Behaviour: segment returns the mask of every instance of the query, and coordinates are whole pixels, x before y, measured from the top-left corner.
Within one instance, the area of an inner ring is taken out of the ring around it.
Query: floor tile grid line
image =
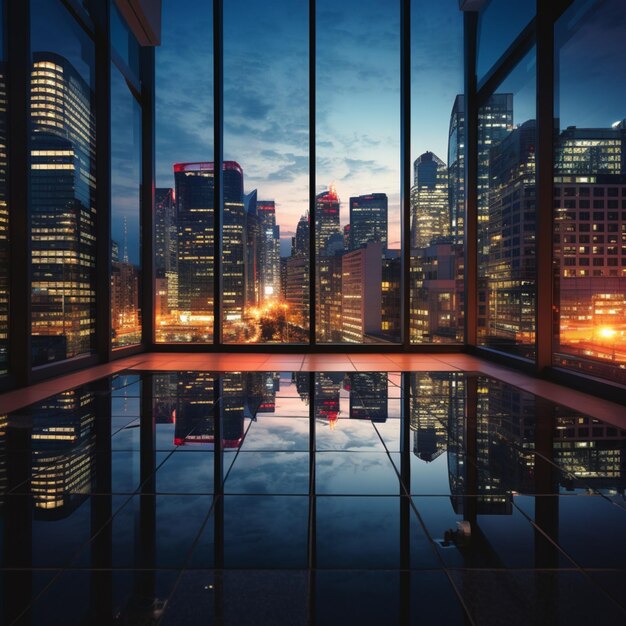
[[[588,569],[583,567],[561,546],[557,543],[539,526],[535,522],[523,509],[516,504],[515,500],[513,500],[513,506],[530,522],[534,529],[540,533],[548,542],[555,546],[560,553],[574,565],[576,569],[592,586],[599,590],[604,597],[609,599],[613,606],[618,608],[620,612],[626,616],[626,608],[616,601],[610,593],[589,573]],[[559,567],[557,571],[562,570]],[[591,571],[593,568],[589,568]]]
[[[156,626],[160,626],[167,615],[169,602],[176,592],[185,573],[189,571],[193,571],[190,566],[195,549],[200,541],[206,527],[214,512],[218,498],[223,498],[223,495],[216,495],[213,499],[211,506],[208,512],[200,526],[197,534],[187,552],[182,567],[178,571],[178,575],[174,584],[170,590],[168,597],[165,603],[165,609],[159,618],[156,622]]]
[[[477,626],[465,601],[463,595],[455,583],[453,578],[450,573],[446,563],[443,557],[437,547],[435,542],[432,538],[411,496],[409,498],[410,505],[414,512],[418,522],[429,543],[431,548],[434,553],[436,558],[441,565],[441,571],[443,571],[454,591],[464,611],[466,618],[472,626]]]
[[[92,543],[93,539],[99,535],[107,525],[111,523],[114,517],[131,501],[134,496],[130,495],[106,521],[96,533],[84,542],[74,551],[72,556],[68,562],[62,568],[54,568],[56,573],[48,583],[44,585],[40,591],[32,598],[30,602],[9,626],[20,624],[25,617],[29,614],[34,605],[66,572],[71,570],[71,563],[75,561],[83,550]],[[30,571],[35,571],[39,568],[30,568]]]
[[[254,420],[250,420],[244,432],[240,446],[237,449],[235,456],[223,478],[222,490],[224,489],[228,478],[235,464],[243,446],[245,442],[246,437]]]

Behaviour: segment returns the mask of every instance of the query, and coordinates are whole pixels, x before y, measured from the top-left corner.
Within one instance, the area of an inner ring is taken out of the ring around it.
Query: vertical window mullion
[[[553,200],[554,92],[554,31],[551,5],[537,1],[536,37],[537,53],[536,94],[537,135],[536,208],[536,273],[536,366],[538,371],[551,366],[553,350],[553,330],[552,313],[554,278],[552,270],[553,242]]]
[[[24,386],[29,384],[32,372],[31,341],[31,250],[29,232],[30,210],[29,178],[30,166],[30,105],[30,0],[19,2],[10,1],[6,3],[8,75],[7,80],[8,107],[7,141],[8,149],[8,175],[7,185],[10,216],[9,221],[10,269],[9,290],[9,374],[16,386]]]
[[[401,255],[402,263],[400,287],[401,291],[400,296],[401,341],[405,349],[410,346],[410,234],[411,230],[410,219],[411,208],[410,204],[411,166],[411,66],[411,0],[400,0],[400,26],[401,30],[400,43],[401,47],[400,56],[400,93],[401,101],[400,130],[401,170],[400,174],[401,190]]]
[[[316,244],[316,117],[316,0],[309,0],[309,346],[315,346],[317,341],[316,316],[317,297],[316,288],[317,265]]]
[[[478,290],[477,243],[477,199],[478,151],[477,137],[478,131],[478,112],[476,92],[476,48],[478,13],[469,11],[464,13],[464,52],[465,132],[465,225],[464,232],[465,276],[464,295],[465,345],[477,346],[477,294]]]
[[[214,77],[214,183],[213,193],[214,221],[214,245],[213,312],[214,316],[213,331],[213,344],[220,347],[222,343],[221,281],[222,267],[222,226],[223,192],[223,0],[213,0],[213,48]]]

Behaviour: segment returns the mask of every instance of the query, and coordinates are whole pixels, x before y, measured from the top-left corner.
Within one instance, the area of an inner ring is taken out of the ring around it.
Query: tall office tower
[[[179,163],[174,165],[178,228],[179,298],[179,310],[191,316],[211,316],[213,312],[213,292],[214,270],[213,263],[214,245],[213,170],[215,165],[211,162]],[[222,219],[222,276],[221,289],[225,339],[237,338],[236,331],[228,324],[242,319],[244,305],[244,227],[243,172],[238,163],[226,160],[223,164],[223,189],[224,207]]]
[[[261,236],[260,240],[259,263],[260,293],[262,302],[280,299],[280,239],[279,228],[276,224],[275,201],[257,201],[257,208]]]
[[[308,213],[300,218],[296,228],[296,233],[292,245],[291,256],[298,257],[309,257],[310,229],[310,222]]]
[[[348,374],[350,385],[350,406],[349,415],[350,419],[367,419],[373,422],[385,423],[388,416],[388,381],[386,372],[355,372]]]
[[[94,485],[96,458],[96,423],[107,416],[97,414],[98,405],[96,393],[79,388],[62,393],[42,401],[32,412],[31,456],[32,464],[30,487],[35,515],[35,519],[54,520],[65,518],[78,508],[89,496]]]
[[[30,103],[31,125],[31,208],[32,346],[33,366],[93,351],[95,335],[95,295],[96,209],[94,92],[68,60],[54,53],[33,53]]]
[[[244,428],[244,373],[240,372],[225,372],[220,375],[219,380],[221,400],[218,406],[222,427],[223,448],[239,448],[243,440]]]
[[[219,395],[219,384],[217,375],[209,372],[179,372],[177,376],[177,386],[175,415],[174,444],[178,446],[193,443],[214,442],[214,430],[215,408]]]
[[[355,250],[369,243],[379,242],[383,244],[383,251],[387,246],[387,225],[388,203],[387,195],[382,192],[350,198],[349,251]]]
[[[518,344],[523,356],[530,356],[534,350],[535,306],[535,282],[536,266],[535,257],[536,220],[535,185],[535,159],[536,125],[534,120],[529,120],[514,130],[491,148],[489,159],[490,164],[489,173],[490,180],[488,222],[485,240],[486,252],[481,270],[486,279],[487,299],[487,326],[478,332],[487,344]]]
[[[137,343],[141,341],[141,333],[139,299],[139,282],[140,278],[139,269],[126,259],[124,260],[113,260],[111,266],[111,326],[113,335],[119,339],[123,336],[125,344]]]
[[[626,122],[618,122],[611,128],[567,128],[559,135],[555,163],[555,240],[554,247],[557,276],[555,302],[559,315],[557,346],[559,363],[580,369],[591,368],[589,358],[593,359],[593,373],[619,380],[621,371],[616,372],[615,364],[625,359],[626,341],[626,211]]]
[[[302,329],[308,329],[309,323],[309,238],[310,227],[308,215],[303,215],[300,219],[296,228],[296,234],[292,241],[291,256],[287,258],[286,269],[286,283],[285,288],[288,307],[288,318],[291,324]]]
[[[0,62],[0,375],[6,373],[8,356],[8,319],[9,297],[9,219],[7,199],[7,152],[6,129],[7,121],[6,116],[7,104],[5,76],[5,68],[4,63]]]
[[[178,230],[178,307],[180,312],[187,316],[213,316],[214,244],[213,177],[213,162],[201,163],[179,163],[174,165],[175,190]]]
[[[243,198],[244,194],[243,171],[238,163],[231,161],[225,161],[223,174],[224,200],[224,208],[222,216],[222,276],[221,289],[222,299],[223,341],[237,341],[243,338],[243,330],[237,323],[242,321],[244,313],[244,230],[245,220]]]
[[[447,237],[450,231],[449,218],[448,169],[443,161],[431,152],[427,151],[418,157],[414,163],[414,184],[411,190],[410,202],[411,206],[411,246],[415,248],[425,248],[437,239]]]
[[[345,225],[344,226],[343,230],[344,240],[344,249],[346,250],[350,249],[350,225],[349,223]]]
[[[374,339],[370,336],[379,336],[381,332],[382,310],[381,299],[382,269],[382,259],[383,243],[371,243],[363,247],[345,254],[342,259],[342,275],[341,292],[342,314],[342,342],[360,343],[366,340],[366,335],[370,335],[369,340]]]
[[[419,372],[411,375],[410,414],[410,428],[414,435],[413,453],[424,462],[432,462],[447,450],[448,436],[447,430],[450,416],[455,414],[456,404],[455,400],[456,388],[455,384],[458,374],[446,372]]]
[[[245,306],[247,310],[253,308],[258,307],[260,303],[259,258],[259,253],[261,234],[257,210],[257,190],[254,190],[244,196],[245,232],[244,267],[245,283]]]
[[[166,314],[170,311],[177,309],[178,257],[176,208],[173,188],[155,188],[155,207],[154,211],[155,231],[155,269],[156,279],[161,283],[161,293],[160,298],[165,301],[161,307],[161,311]]]
[[[280,256],[280,297],[283,302],[287,301],[286,293],[287,275],[287,261],[288,257]]]
[[[340,394],[345,375],[343,372],[316,372],[314,380],[314,414],[316,420],[321,420],[323,424],[327,422],[331,429],[335,427],[340,411]],[[297,388],[303,400],[309,386],[305,386],[306,391],[300,391],[300,387]]]
[[[384,339],[390,341],[397,342],[401,342],[401,256],[399,250],[388,250],[382,260],[381,307],[381,333]]]
[[[316,254],[318,258],[327,254],[326,248],[330,237],[336,233],[340,232],[340,201],[336,192],[335,188],[331,185],[329,190],[316,195],[316,210],[315,237]]]
[[[559,138],[555,156],[555,176],[586,176],[599,177],[612,176],[612,182],[617,182],[616,176],[626,176],[626,119],[616,123],[610,128],[585,128],[569,127],[562,131]],[[595,182],[602,182],[602,178],[596,178]]]
[[[340,202],[333,185],[329,190],[316,195],[316,205],[315,242],[317,258],[316,287],[316,313],[318,341],[325,342],[340,341],[341,326],[333,323],[333,317],[336,317],[337,301],[341,298],[334,286],[337,273],[337,263],[334,259],[335,255],[340,255],[343,250],[343,234],[340,229],[339,220]]]
[[[434,243],[426,248],[412,249],[410,260],[410,337],[412,342],[439,343],[443,341],[462,341],[463,335],[462,301],[463,291],[462,263],[463,263],[462,247],[443,241]]]
[[[491,96],[479,110],[478,120],[480,131],[478,139],[478,211],[479,221],[486,221],[488,216],[488,204],[489,172],[487,166],[490,146],[501,140],[513,128],[513,95],[508,93],[496,94]],[[464,95],[457,95],[452,108],[449,129],[448,152],[449,202],[451,233],[454,244],[463,245],[465,231],[465,162],[464,158],[466,133],[465,122]]]

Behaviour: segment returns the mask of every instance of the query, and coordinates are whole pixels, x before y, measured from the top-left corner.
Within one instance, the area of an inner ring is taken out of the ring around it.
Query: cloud
[[[368,160],[348,158],[344,159],[345,164],[348,168],[348,173],[342,177],[342,180],[347,180],[367,174],[373,176],[391,172],[389,167],[380,164],[374,160]]]

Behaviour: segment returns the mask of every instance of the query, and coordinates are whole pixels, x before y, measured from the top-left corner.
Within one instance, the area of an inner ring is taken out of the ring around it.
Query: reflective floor
[[[126,372],[75,388],[0,418],[0,514],[2,623],[33,624],[332,624],[617,624],[626,622],[626,431],[484,375],[458,371],[409,372]]]

